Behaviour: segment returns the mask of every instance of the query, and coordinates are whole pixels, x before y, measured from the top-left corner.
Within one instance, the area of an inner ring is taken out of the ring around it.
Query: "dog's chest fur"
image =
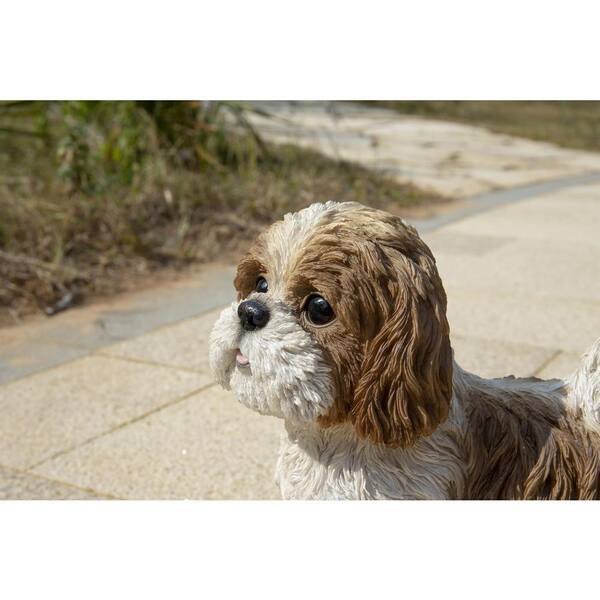
[[[311,425],[295,426],[286,422],[286,431],[283,435],[277,469],[276,478],[284,499],[318,499],[325,500],[348,499],[449,499],[462,497],[464,485],[464,459],[461,455],[456,418],[454,414],[449,420],[432,435],[421,440],[409,449],[391,449],[384,446],[370,444],[358,438],[351,426],[341,425],[324,429]]]

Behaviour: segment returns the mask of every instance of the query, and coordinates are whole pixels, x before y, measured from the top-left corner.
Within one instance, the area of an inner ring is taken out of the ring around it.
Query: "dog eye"
[[[334,319],[335,315],[331,307],[327,301],[320,296],[315,295],[309,298],[308,302],[305,309],[310,322],[315,325],[324,325]]]
[[[262,293],[266,293],[268,290],[268,284],[265,278],[260,276],[257,280],[255,288],[256,291]]]

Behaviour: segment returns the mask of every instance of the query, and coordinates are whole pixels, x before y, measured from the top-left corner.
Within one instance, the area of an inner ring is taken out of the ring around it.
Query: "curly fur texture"
[[[276,471],[283,498],[348,499],[554,499],[597,498],[600,494],[600,339],[590,351],[576,374],[566,381],[510,378],[486,380],[462,370],[453,360],[446,314],[446,296],[431,252],[415,230],[398,217],[354,203],[327,202],[291,214],[265,231],[239,264],[235,282],[239,300],[221,313],[211,336],[210,363],[218,383],[232,389],[240,402],[258,412],[284,418],[286,429]],[[248,299],[263,303],[271,315],[266,327],[245,332],[236,313],[238,303]],[[325,326],[314,326],[306,316],[306,300],[315,294],[325,297],[334,310],[335,319]],[[268,280],[268,293],[254,291],[259,276]],[[250,360],[250,367],[235,366],[238,350]]]

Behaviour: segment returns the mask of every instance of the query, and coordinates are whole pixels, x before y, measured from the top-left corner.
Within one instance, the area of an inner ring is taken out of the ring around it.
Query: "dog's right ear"
[[[446,297],[432,255],[421,255],[418,263],[399,253],[394,253],[397,279],[389,284],[393,291],[394,303],[388,309],[384,324],[374,338],[366,343],[361,375],[355,388],[351,419],[358,434],[374,443],[379,443],[394,447],[409,447],[420,437],[431,434],[447,417],[452,394],[452,355],[446,311]]]

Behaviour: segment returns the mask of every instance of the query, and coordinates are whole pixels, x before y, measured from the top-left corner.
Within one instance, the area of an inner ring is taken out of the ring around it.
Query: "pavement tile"
[[[90,356],[0,387],[0,463],[19,468],[26,468],[168,403],[209,383],[208,376],[157,366],[152,366],[106,357]]]
[[[64,363],[86,355],[88,351],[80,348],[59,346],[58,344],[39,341],[32,343],[22,340],[17,340],[5,343],[0,343],[0,385]]]
[[[444,227],[445,234],[461,233],[469,235],[478,235],[486,237],[508,236],[529,241],[539,241],[550,246],[555,242],[578,244],[582,243],[594,247],[596,253],[600,247],[600,212],[597,205],[600,200],[600,185],[589,184],[584,186],[562,189],[553,193],[505,205],[500,209],[489,211],[463,219]]]
[[[274,482],[274,472],[283,425],[282,420],[259,415],[237,403],[232,394],[214,386],[185,400],[45,463],[33,471],[42,475],[129,499],[280,499],[279,491]]]
[[[514,238],[508,237],[494,237],[456,232],[448,233],[443,230],[425,234],[422,236],[436,257],[444,253],[461,257],[466,256],[472,256],[478,258],[514,241]]]
[[[179,323],[103,349],[102,353],[120,357],[140,359],[162,364],[193,369],[209,375],[208,356],[208,341],[210,332],[222,308],[220,308],[199,317],[193,318]]]
[[[474,338],[467,338],[452,334],[452,344],[455,360],[464,369],[482,377],[491,378],[513,375],[520,377],[532,376],[542,365],[556,354],[556,350],[503,341]]]
[[[88,490],[79,489],[75,487],[34,475],[17,471],[0,466],[0,500],[101,500],[109,498]]]
[[[458,287],[446,287],[448,298],[448,315],[451,331],[461,337],[489,339],[554,349],[559,349],[578,354],[584,352],[600,335],[600,304],[584,301],[533,297],[528,293],[503,294],[489,290],[471,290]]]
[[[584,243],[576,245],[558,240],[552,243],[537,241],[518,240],[492,248],[486,253],[483,244],[480,252],[463,253],[438,247],[436,243],[432,244],[438,267],[444,285],[449,288],[456,287],[493,293],[517,295],[540,298],[572,300],[600,304],[600,248],[596,250]]]

